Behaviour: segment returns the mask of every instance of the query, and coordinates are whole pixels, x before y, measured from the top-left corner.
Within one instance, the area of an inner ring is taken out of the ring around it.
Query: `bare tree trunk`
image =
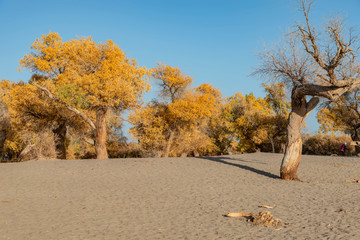
[[[65,145],[66,135],[66,125],[65,121],[59,121],[58,124],[57,128],[53,129],[54,139],[56,155],[57,159],[66,159],[66,149]]]
[[[166,147],[164,154],[164,156],[165,158],[169,156],[170,152],[170,150],[174,137],[175,136],[174,131],[171,130],[170,133],[168,141]]]
[[[301,130],[303,122],[303,117],[292,111],[289,116],[287,131],[287,141],[284,155],[281,166],[280,175],[281,178],[287,180],[298,180],[297,170],[300,163],[302,151],[302,147]]]
[[[100,108],[96,110],[96,122],[95,124],[96,128],[95,147],[97,159],[108,159],[108,155],[106,147],[106,140],[107,136],[106,127],[106,117],[107,109],[105,108]]]
[[[297,93],[297,89],[295,88],[292,93],[291,102],[292,109],[288,119],[287,134],[287,140],[285,152],[282,162],[280,171],[280,175],[281,179],[288,180],[299,180],[297,173],[297,170],[300,163],[302,152],[302,144],[301,131],[304,121],[311,111],[315,108],[319,101],[318,97],[314,97],[308,102],[306,101],[306,97],[300,93]]]

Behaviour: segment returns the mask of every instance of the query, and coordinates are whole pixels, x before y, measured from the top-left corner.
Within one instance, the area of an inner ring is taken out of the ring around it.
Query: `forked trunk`
[[[53,129],[55,147],[56,155],[57,159],[66,159],[66,149],[65,145],[66,135],[66,125],[65,121],[60,121],[59,120],[58,125],[55,129]]]
[[[280,170],[280,175],[281,179],[288,180],[299,180],[297,173],[297,170],[300,163],[302,152],[302,144],[301,131],[304,121],[311,111],[315,108],[319,101],[318,97],[314,97],[308,102],[306,101],[306,97],[300,93],[298,93],[296,88],[292,91],[291,101],[291,105],[292,109],[288,119],[287,132],[287,140],[286,147]]]
[[[96,121],[95,125],[96,127],[95,131],[96,131],[95,143],[95,147],[97,159],[108,159],[108,155],[106,147],[106,140],[107,136],[106,127],[106,117],[107,109],[105,108],[99,108],[96,112]]]

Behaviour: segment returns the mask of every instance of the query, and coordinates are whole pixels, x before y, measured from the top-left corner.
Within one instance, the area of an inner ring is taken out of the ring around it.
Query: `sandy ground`
[[[20,163],[5,163],[0,165],[0,239],[182,239],[360,239],[360,183],[346,183],[348,179],[360,178],[360,158],[304,156],[299,169],[299,175],[303,182],[285,181],[278,179],[279,166],[282,158],[281,154],[257,153],[240,155],[199,158],[81,160],[73,161],[35,161]],[[229,218],[224,216],[227,212],[248,211],[255,214],[264,209],[257,207],[262,204],[277,206],[271,211],[274,216],[289,224],[279,228],[250,225],[244,218]]]

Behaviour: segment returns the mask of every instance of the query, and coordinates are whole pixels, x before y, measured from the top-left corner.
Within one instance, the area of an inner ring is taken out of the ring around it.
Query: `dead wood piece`
[[[356,179],[352,179],[354,180],[346,180],[346,182],[351,183],[360,183],[360,180]]]
[[[251,221],[254,225],[271,226],[277,226],[282,225],[282,221],[279,219],[273,217],[270,211],[263,211],[261,212],[260,212],[256,215],[255,215]]]
[[[225,215],[228,217],[253,217],[253,214],[249,212],[230,212]]]

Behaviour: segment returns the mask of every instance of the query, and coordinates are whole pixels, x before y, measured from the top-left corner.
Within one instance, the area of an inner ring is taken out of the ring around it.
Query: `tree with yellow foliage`
[[[163,63],[158,63],[156,68],[151,69],[152,71],[152,77],[157,80],[157,83],[160,87],[160,96],[173,102],[179,98],[181,98],[185,91],[189,88],[193,81],[193,79],[189,76],[184,75],[181,70],[177,67],[172,67],[167,65]]]
[[[270,106],[272,113],[270,118],[268,118],[268,137],[271,143],[272,147],[272,152],[275,152],[275,148],[276,144],[280,152],[284,152],[285,148],[286,138],[286,128],[290,111],[291,104],[287,99],[285,92],[285,85],[282,83],[275,83],[265,84],[261,85],[264,87],[267,94],[264,99]]]
[[[4,151],[5,144],[6,138],[8,134],[10,126],[10,120],[8,110],[8,108],[3,98],[5,95],[5,89],[0,86],[0,153],[1,155]]]
[[[257,98],[251,93],[244,96],[239,93],[237,93],[229,99],[230,114],[236,116],[232,116],[233,120],[234,127],[237,137],[240,141],[238,148],[239,151],[244,152],[254,152],[258,148],[262,146],[264,141],[268,139],[267,119],[271,116],[271,110],[268,103],[263,99],[259,97]]]
[[[263,84],[267,94],[265,98],[256,97],[251,93],[244,96],[238,93],[227,99],[222,108],[221,113],[211,125],[213,136],[216,140],[216,143],[223,152],[235,151],[246,152],[253,152],[257,150],[266,151],[278,152],[282,151],[282,146],[285,142],[286,130],[286,125],[288,114],[288,109],[290,104],[286,101],[284,85],[280,83]]]
[[[206,133],[207,123],[210,117],[217,113],[221,97],[220,91],[216,89],[209,84],[203,84],[198,87],[191,89],[192,78],[183,74],[179,68],[175,68],[164,64],[158,64],[158,68],[152,69],[152,76],[157,80],[161,90],[160,94],[163,98],[163,102],[157,101],[153,101],[149,103],[143,108],[136,111],[129,117],[134,126],[130,131],[134,137],[138,139],[142,147],[148,150],[156,152],[158,156],[186,156],[191,153],[197,155],[208,152],[213,150],[215,146],[212,141]]]
[[[62,41],[61,37],[56,33],[49,33],[36,40],[31,46],[32,52],[22,58],[21,62],[21,66],[29,69],[43,78],[32,83],[37,87],[43,91],[53,100],[64,105],[68,109],[82,118],[95,132],[95,146],[96,154],[98,159],[104,159],[108,158],[106,146],[106,120],[109,109],[113,108],[122,111],[136,107],[144,92],[149,89],[147,77],[148,70],[144,67],[139,67],[134,59],[127,58],[122,50],[110,40],[103,43],[97,43],[93,41],[91,37],[84,37],[67,41]],[[94,112],[95,117],[90,116],[83,111]]]
[[[46,130],[50,130],[53,134],[56,158],[61,159],[66,159],[66,150],[65,143],[67,131],[67,127],[71,127],[79,131],[85,131],[84,123],[81,118],[70,111],[64,106],[53,101],[46,96],[43,92],[33,85],[31,83],[39,77],[34,75],[29,83],[15,83],[3,80],[1,83],[2,87],[7,89],[4,99],[8,107],[11,118],[11,126],[19,134],[18,142],[13,142],[13,151],[19,151],[22,147],[23,144],[28,144],[26,140],[27,136],[24,132],[30,132],[37,133]],[[33,140],[29,139],[28,140],[33,142]]]
[[[192,152],[196,156],[203,154],[214,152],[216,148],[214,141],[208,134],[209,124],[210,118],[217,115],[220,113],[221,99],[221,92],[210,84],[205,83],[196,88],[187,91],[182,98],[168,105],[170,115],[172,120],[170,125],[174,126],[174,135],[177,136],[174,148],[178,149],[177,155],[185,156]]]
[[[342,132],[346,134],[350,134],[352,141],[360,141],[360,109],[359,105],[360,103],[359,88],[357,88],[352,91],[347,93],[340,97],[338,101],[334,102],[329,101],[325,102],[320,110],[317,115],[318,122],[321,124],[320,128],[324,133],[333,132]],[[356,153],[360,153],[360,146],[355,146]]]

